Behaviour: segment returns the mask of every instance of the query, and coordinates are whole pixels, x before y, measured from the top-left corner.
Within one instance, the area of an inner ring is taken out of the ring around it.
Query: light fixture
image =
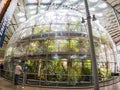
[[[84,2],[83,1],[80,5],[84,6]]]
[[[32,48],[33,47],[36,47],[37,46],[36,43],[31,43]]]
[[[80,10],[80,12],[85,13],[85,10]]]
[[[34,10],[29,13],[31,14],[36,14],[36,10]]]
[[[84,18],[83,16],[82,19],[81,23],[85,23],[85,20],[90,19],[92,19],[92,21],[95,21],[96,20],[96,16],[94,15],[93,14],[92,18],[90,17],[92,16],[90,16],[85,19]]]
[[[74,3],[78,1],[79,0],[67,0],[71,3]]]
[[[58,54],[55,54],[53,57],[53,59],[59,59],[60,58]]]
[[[29,4],[30,3],[37,3],[37,0],[27,0]]]
[[[71,5],[70,4],[69,2],[65,2],[64,5],[66,5],[65,7],[69,7],[67,5]]]
[[[93,3],[98,2],[98,0],[88,0]]]
[[[78,58],[78,56],[76,55],[71,55],[70,57],[71,59]]]
[[[95,8],[90,8],[90,11],[95,11]]]
[[[21,12],[20,12],[16,15],[20,17],[25,16],[25,13]]]
[[[21,6],[21,5],[18,1],[17,6]]]
[[[107,6],[107,4],[105,3],[103,3],[97,6],[100,8],[106,8]]]
[[[96,13],[96,16],[102,17],[103,15],[103,13]]]
[[[67,61],[64,60],[63,63],[63,65],[66,69],[67,67]]]
[[[56,4],[60,4],[61,2],[61,0],[55,0],[54,3]]]
[[[23,17],[19,19],[20,22],[24,22],[26,19],[27,18]]]
[[[87,56],[85,55],[81,55],[79,56],[81,60],[85,60]]]
[[[39,10],[40,13],[44,13],[46,11],[44,10]]]
[[[95,21],[96,20],[96,16],[94,15],[93,14],[92,21]]]
[[[41,3],[47,3],[51,2],[51,0],[42,0]]]
[[[27,7],[30,9],[36,9],[38,7],[34,5],[31,5]]]
[[[81,23],[85,23],[85,20],[82,16],[82,20]]]
[[[44,9],[45,7],[46,9],[46,5],[40,5],[40,8]]]

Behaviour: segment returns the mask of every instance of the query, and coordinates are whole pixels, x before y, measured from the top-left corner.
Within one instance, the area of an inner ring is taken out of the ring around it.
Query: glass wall
[[[6,50],[5,61],[5,71],[6,69],[5,76],[6,78],[11,80],[14,76],[14,70],[15,66],[19,61],[23,67],[26,63],[28,67],[28,69],[26,75],[26,82],[27,84],[48,85],[58,85],[62,86],[71,85],[78,85],[78,86],[82,84],[87,85],[91,85],[93,82],[92,66],[92,62],[90,57],[90,53],[89,42],[86,26],[86,23],[82,24],[80,20],[81,16],[75,15],[75,13],[72,13],[72,14],[67,11],[62,14],[56,11],[57,12],[48,12],[46,13],[42,16],[38,15],[26,22],[16,31],[10,40]],[[108,34],[100,34],[96,27],[100,29],[102,29],[96,24],[94,24],[95,22],[93,24],[93,26],[94,44],[96,53],[96,57],[98,65],[97,64],[98,68],[99,81],[104,81],[112,77],[111,74],[115,71],[116,65],[115,67],[116,60],[115,62],[114,52],[112,48],[112,44],[111,44],[107,35]],[[22,79],[22,74],[21,77]]]

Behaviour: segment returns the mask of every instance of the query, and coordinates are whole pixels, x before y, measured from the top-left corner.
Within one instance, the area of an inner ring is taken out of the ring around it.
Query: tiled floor
[[[53,88],[48,88],[34,87],[26,86],[23,88],[22,89],[22,85],[18,85],[16,86],[12,84],[14,83],[11,83],[1,78],[0,79],[0,90],[95,90],[93,89],[58,89],[57,87]],[[103,87],[99,89],[101,90],[120,90],[120,83],[117,83],[117,84],[106,87]]]

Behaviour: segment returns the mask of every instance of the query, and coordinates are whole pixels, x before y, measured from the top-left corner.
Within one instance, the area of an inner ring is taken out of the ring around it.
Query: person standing
[[[28,67],[28,65],[26,63],[23,67],[23,79],[22,88],[24,88],[26,81],[26,75]]]
[[[19,80],[21,72],[22,72],[22,68],[20,64],[21,63],[18,63],[15,68],[15,74],[14,81],[14,85],[18,85]]]
[[[0,76],[3,76],[4,69],[3,71],[4,67],[3,63],[1,63],[0,66]]]
[[[0,76],[2,76],[1,69],[1,62],[0,65]]]

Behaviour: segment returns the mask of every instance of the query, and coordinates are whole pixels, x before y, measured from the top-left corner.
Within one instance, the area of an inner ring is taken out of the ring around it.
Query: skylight
[[[27,18],[23,17],[18,20],[21,22],[23,22],[27,20],[25,19]]]
[[[38,6],[31,5],[27,7],[30,9],[36,9],[37,7]]]
[[[71,3],[74,3],[78,1],[79,0],[67,0]]]
[[[41,0],[42,3],[48,3],[52,0]]]
[[[61,2],[61,0],[55,0],[54,3],[56,4],[60,4]]]
[[[95,8],[90,8],[90,11],[95,11]]]
[[[29,4],[30,3],[37,3],[38,0],[27,0]]]
[[[103,13],[96,13],[96,16],[102,17],[103,15]]]
[[[20,17],[25,16],[25,13],[21,12],[20,12],[16,15]]]
[[[34,10],[29,13],[31,14],[36,14],[36,10]]]
[[[107,6],[107,4],[105,3],[100,4],[98,7],[101,8],[106,8]]]
[[[98,1],[99,0],[89,0],[89,1],[94,3]]]

